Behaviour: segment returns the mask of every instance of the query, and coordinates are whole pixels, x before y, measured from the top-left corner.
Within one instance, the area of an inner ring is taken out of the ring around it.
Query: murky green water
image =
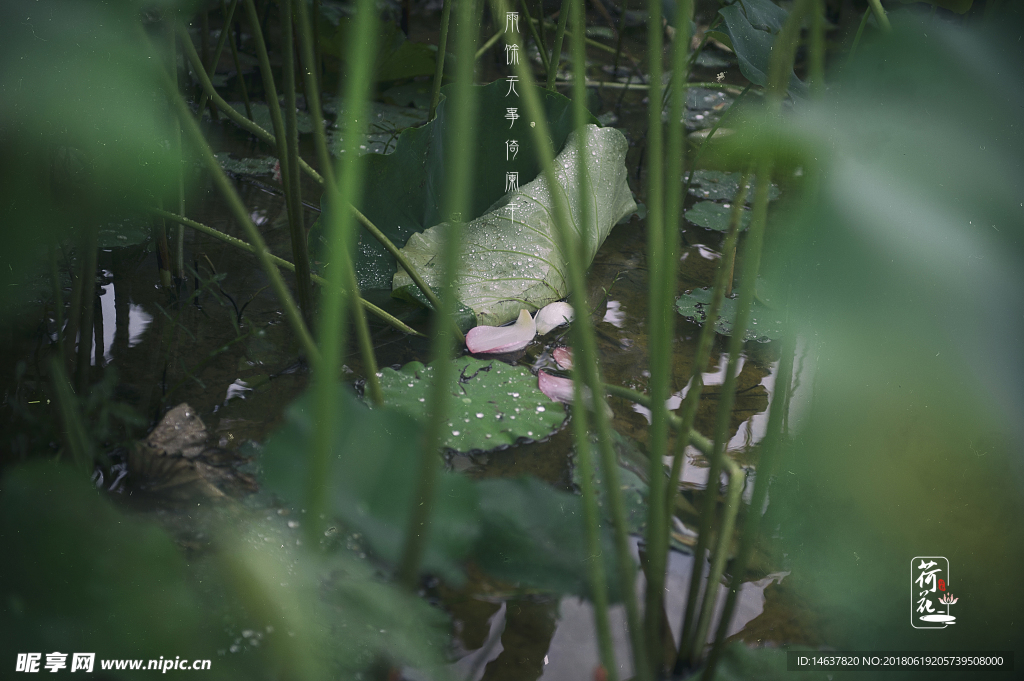
[[[253,257],[188,229],[184,239],[189,276],[176,296],[158,286],[156,255],[149,244],[102,252],[100,263],[105,278],[99,301],[95,372],[117,370],[115,396],[154,423],[175,404],[188,403],[205,423],[210,437],[203,461],[219,473],[214,482],[229,495],[216,513],[191,500],[197,490],[175,470],[154,470],[115,484],[125,505],[162,523],[194,561],[211,549],[211,527],[228,507],[282,541],[299,537],[299,521],[258,489],[258,447],[281,421],[284,408],[307,387],[308,375],[267,281]],[[590,606],[575,599],[519,591],[474,573],[458,591],[436,581],[425,593],[454,617],[458,673],[481,679],[587,678],[597,659]],[[636,218],[615,228],[591,267],[586,295],[594,315],[604,381],[648,392],[646,235],[643,220]],[[532,475],[563,489],[572,489],[572,439],[567,427],[543,441],[480,454],[449,456],[449,467],[478,478]],[[772,387],[775,347],[751,343],[744,359],[730,431],[729,454],[754,475]],[[284,255],[291,251],[283,197],[241,178],[236,186],[272,252]],[[720,234],[691,226],[684,231],[679,292],[711,284],[721,239]],[[637,177],[646,113],[641,92],[627,95],[617,116],[632,145],[627,159],[632,187],[642,201],[645,192]],[[681,481],[689,512],[682,511],[674,533],[678,543],[693,542],[693,507],[707,486],[706,462],[691,447]],[[382,367],[428,358],[427,342],[374,325],[375,351]],[[673,353],[672,408],[678,406],[690,373],[699,327],[678,317]],[[696,427],[710,434],[726,360],[721,337],[703,371],[705,387]],[[649,424],[647,411],[622,399],[611,398],[614,430],[645,446]],[[217,229],[240,236],[222,203],[211,193],[188,196],[187,215]],[[670,622],[678,628],[692,556],[673,551],[666,601]],[[264,154],[230,126],[210,126],[218,147],[240,158]],[[772,577],[745,585],[733,630],[762,613],[762,592]],[[556,336],[530,346],[519,362],[535,370],[553,366],[551,350],[560,343]],[[618,659],[628,675],[628,657],[623,614],[619,605],[613,612]],[[386,298],[376,301],[414,324],[426,321],[423,313]],[[343,359],[349,379],[358,383],[364,371],[357,355],[352,351]],[[251,642],[229,631],[236,641],[225,645],[230,655]],[[319,192],[306,185],[305,202],[316,206]],[[118,471],[106,471],[105,487],[115,482]],[[612,107],[618,93],[611,90],[603,98]],[[779,568],[762,560],[761,573]],[[306,209],[307,227],[318,216]]]

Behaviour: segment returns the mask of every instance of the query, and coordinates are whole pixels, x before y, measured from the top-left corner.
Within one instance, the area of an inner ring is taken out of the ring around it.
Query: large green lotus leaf
[[[541,176],[518,190],[507,194],[485,214],[466,225],[460,241],[458,299],[474,311],[480,324],[499,325],[517,318],[521,309],[536,310],[567,295],[566,258],[556,240],[552,193],[545,178]],[[568,197],[576,248],[581,249],[585,264],[589,264],[614,225],[637,208],[626,181],[627,171],[623,162],[629,145],[619,130],[588,125],[586,130],[586,151],[582,156],[590,182],[585,194],[590,204],[591,223],[582,225],[577,173],[580,161],[575,132],[570,135],[563,151],[554,161],[558,183],[556,190]],[[450,225],[442,223],[410,238],[403,252],[431,286],[439,286],[440,277],[435,265]],[[394,277],[394,290],[412,285],[411,279],[402,269]]]
[[[787,12],[768,0],[739,0],[733,4],[720,8],[719,13],[724,19],[726,31],[737,57],[740,70],[745,77],[752,82],[763,87],[767,85],[767,76],[773,43],[787,16]],[[807,92],[807,86],[793,74],[790,79],[789,88],[790,93],[804,96]]]
[[[401,132],[408,128],[422,125],[427,117],[427,113],[420,109],[399,106],[373,101],[369,106],[369,119],[365,133],[365,142],[359,144],[359,154],[389,154],[394,151]],[[346,146],[340,131],[332,128],[327,134],[327,140],[330,153],[336,156],[340,155]],[[328,97],[323,104],[325,112],[340,119],[344,111],[344,103],[339,99]]]
[[[370,409],[339,385],[333,407],[335,425],[329,476],[330,513],[350,526],[362,532],[378,555],[393,564],[398,564],[409,520],[419,471],[421,423],[400,410],[392,407]],[[462,577],[460,562],[469,550],[477,531],[476,492],[467,479],[454,474],[440,473],[438,479],[423,568],[457,581]],[[312,448],[314,409],[312,394],[308,393],[288,407],[284,426],[267,441],[263,461],[267,487],[293,503],[305,503],[309,466],[307,454]]]
[[[445,191],[445,179],[452,161],[445,148],[446,138],[464,135],[466,130],[451,130],[448,99],[443,95],[434,119],[426,125],[401,131],[391,155],[369,154],[365,160],[363,194],[357,206],[395,245],[404,246],[410,235],[442,222],[449,216],[442,216],[440,207]],[[505,194],[505,172],[519,172],[520,186],[538,175],[540,167],[527,116],[515,94],[509,94],[509,83],[502,80],[476,88],[478,111],[474,120],[476,143],[473,148],[473,178],[468,219],[481,215]],[[360,230],[355,258],[360,288],[390,288],[396,267],[394,260],[372,236]],[[542,89],[538,91],[550,127],[552,148],[561,149],[572,128],[573,113],[570,100],[559,94]],[[520,148],[515,157],[505,161],[506,142],[515,139]],[[517,108],[520,118],[511,123],[504,118],[509,107]],[[381,121],[374,119],[370,121],[371,129]],[[516,84],[519,95],[525,85]],[[329,255],[317,258],[329,262]]]
[[[515,480],[485,480],[477,483],[480,493],[482,518],[480,538],[474,548],[473,561],[488,574],[530,588],[589,597],[588,570],[589,552],[586,545],[586,535],[581,498],[574,494],[558,491],[535,479],[526,478]],[[617,572],[614,560],[614,544],[606,523],[601,532],[601,553],[612,600],[619,600]]]
[[[537,440],[548,436],[564,422],[566,415],[562,404],[552,401],[539,390],[536,377],[526,368],[509,365],[497,360],[483,360],[465,356],[455,360],[455,377],[450,387],[451,401],[443,446],[462,452],[493,449],[514,444],[521,438]],[[434,368],[413,361],[398,370],[387,368],[382,371],[381,384],[386,405],[422,421],[427,417],[426,403]]]
[[[755,340],[761,342],[766,342],[780,338],[784,330],[783,320],[778,312],[755,300],[751,313],[750,321],[744,337],[746,341]],[[712,289],[696,289],[676,299],[676,308],[679,314],[700,324],[706,323],[707,317],[706,308],[711,305]],[[722,306],[714,327],[717,333],[727,336],[731,335],[736,314],[737,298],[723,298]]]

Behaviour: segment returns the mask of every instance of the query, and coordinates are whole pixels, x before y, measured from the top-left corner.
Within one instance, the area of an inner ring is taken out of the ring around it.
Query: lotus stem
[[[542,66],[545,73],[549,72],[550,62],[546,47],[539,34],[529,10],[527,0],[520,0],[520,6],[524,14],[526,20],[526,24],[537,46],[540,57],[542,61]]]
[[[435,64],[435,72],[432,87],[431,103],[428,120],[433,120],[436,115],[436,110],[439,102],[441,86],[443,81],[444,65],[446,55],[452,0],[443,0],[442,14],[437,54]]]
[[[880,0],[868,0],[868,3],[872,11],[884,32],[891,32],[891,25],[881,4]]]
[[[304,2],[300,0],[299,25],[302,58],[305,65],[307,88],[318,99],[313,109],[316,150],[327,178],[325,184],[329,209],[323,217],[329,248],[337,259],[340,271],[325,288],[321,303],[319,334],[325,360],[314,376],[313,393],[316,400],[312,455],[306,484],[307,498],[315,518],[321,518],[328,506],[328,483],[335,439],[335,418],[332,411],[337,403],[337,382],[345,340],[348,304],[359,298],[351,256],[355,234],[352,212],[337,209],[350,203],[361,193],[363,176],[358,148],[358,142],[365,125],[371,79],[372,59],[376,51],[377,21],[372,0],[358,0],[354,19],[347,40],[349,69],[344,87],[346,106],[341,127],[346,153],[341,155],[337,176],[327,150],[323,122],[319,120],[319,91],[312,80],[315,56],[309,38],[309,23]],[[373,354],[361,310],[353,309],[357,340],[366,365],[367,391],[372,402],[378,405],[383,402]],[[318,520],[311,523],[307,535],[310,540],[321,535],[322,525]]]
[[[742,212],[748,190],[750,175],[748,171],[741,178],[738,191],[733,200],[729,227],[723,245],[724,254],[716,271],[712,296],[698,340],[688,391],[683,403],[678,436],[669,477],[672,491],[666,500],[666,513],[671,515],[677,491],[677,483],[682,470],[685,447],[689,444],[696,446],[695,438],[698,434],[692,430],[703,386],[702,373],[707,363],[716,333],[715,326],[725,295],[725,289],[732,276]],[[711,456],[713,451],[711,445],[706,449],[696,447],[707,456]]]
[[[575,319],[572,325],[576,350],[586,383],[595,397],[594,411],[603,480],[608,493],[609,511],[612,517],[616,564],[634,655],[636,678],[642,681],[650,678],[643,641],[640,616],[635,594],[635,565],[630,551],[628,531],[625,524],[625,511],[619,480],[617,460],[612,444],[611,428],[604,410],[598,358],[593,328],[585,298],[584,268],[580,258],[580,250],[575,243],[567,199],[564,192],[552,191],[556,237],[563,252],[567,254],[567,267],[570,290],[574,292]],[[523,90],[520,94],[525,110],[536,124],[531,130],[541,160],[544,176],[549,187],[558,187],[553,167],[554,152],[552,148],[548,124],[536,90],[531,69],[522,60],[513,66]],[[492,0],[498,16],[503,16],[505,6],[503,0]],[[563,14],[560,23],[567,19]]]
[[[701,519],[689,591],[690,597],[694,599],[700,585],[704,553],[707,549],[715,507],[714,501],[723,463],[725,442],[735,396],[738,364],[753,301],[762,250],[773,159],[763,155],[757,162],[757,181],[752,219],[744,251],[742,278],[732,334],[729,340],[729,357],[724,385],[719,399],[715,430],[714,451],[710,459],[708,486],[701,510]],[[778,115],[789,80],[788,76],[800,35],[800,26],[810,0],[796,0],[782,29],[777,36],[769,68],[767,103],[769,115]],[[688,602],[684,617],[679,656],[676,667],[677,673],[696,662],[694,655],[698,650],[693,627],[693,609]]]
[[[580,478],[586,537],[587,553],[592,556],[601,556],[599,503],[594,483],[594,468],[587,424],[587,392],[585,388],[585,370],[580,363],[573,363],[573,422]],[[585,79],[586,67],[585,47],[582,38],[585,33],[585,14],[582,0],[575,0],[571,3],[572,21],[576,35],[571,42],[572,63],[575,76],[572,96],[575,129],[580,133],[578,137],[579,158],[585,158],[587,146],[587,119]],[[618,676],[608,612],[607,578],[602,559],[588,561],[588,574],[601,662],[610,681],[617,681]],[[588,225],[597,217],[593,214],[591,201],[587,194],[590,183],[586,163],[580,163],[578,180],[580,216],[582,225]],[[582,234],[588,234],[588,229],[580,229]],[[575,333],[574,338],[579,343],[579,334]],[[575,330],[579,327],[574,323],[571,327]],[[589,247],[584,245],[583,249],[589,252]],[[527,16],[527,23],[533,28]]]
[[[396,259],[401,267],[409,274],[413,281],[436,310],[440,309],[440,300],[396,245],[368,218],[352,204],[348,203],[348,209],[356,219]],[[204,74],[196,69],[197,64],[193,63],[193,70],[200,79],[202,86],[210,92],[212,98],[221,108],[230,120],[276,149],[276,137],[257,124],[241,115],[238,111],[228,105],[213,88],[212,84]],[[324,177],[299,157],[299,167],[320,185],[325,186]],[[464,343],[464,336],[453,324],[453,332],[460,341]],[[191,62],[193,56],[198,57],[193,49],[189,57]],[[329,164],[321,161],[321,168],[327,168]],[[317,128],[314,120],[314,136]]]
[[[458,259],[461,248],[462,222],[451,219],[451,226],[442,246],[440,261],[441,275],[441,306],[436,310],[431,351],[434,369],[428,397],[428,412],[415,495],[408,524],[399,567],[399,579],[407,588],[414,589],[426,544],[435,491],[436,480],[440,466],[439,455],[450,402],[450,384],[454,372],[451,360],[453,335],[451,321],[455,311],[455,286],[458,274]],[[470,26],[473,19],[474,1],[464,0],[458,4],[455,81],[451,113],[454,129],[465,132],[450,137],[445,153],[452,161],[442,205],[447,216],[465,214],[469,202],[475,135],[476,94],[473,86],[475,61],[470,59],[476,35],[463,27]]]
[[[285,147],[289,172],[282,175],[289,218],[289,228],[295,271],[299,304],[307,320],[312,319],[313,313],[312,286],[301,195],[301,180],[298,169],[298,133],[295,85],[294,40],[292,0],[282,0],[281,17],[283,44],[283,62],[282,66],[285,103]]]
[[[782,445],[784,416],[791,391],[795,350],[795,336],[788,328],[783,341],[781,358],[776,373],[777,379],[769,414],[769,421],[763,441],[750,503],[746,508],[741,542],[731,569],[732,577],[729,590],[717,630],[714,643],[705,666],[703,681],[710,681],[713,677],[714,670],[725,643],[740,589],[755,545],[760,535],[762,512],[766,502],[769,485],[778,461]]]
[[[216,69],[221,57],[224,47],[231,32],[230,29],[233,16],[239,0],[232,0],[231,4],[225,10],[223,0],[222,1],[222,9],[224,16],[222,31],[215,49],[213,59],[206,70],[210,76],[216,73]],[[209,98],[207,93],[204,91],[197,110],[197,115],[201,116]],[[239,68],[239,77],[241,77],[241,72]],[[212,112],[217,109],[211,108]]]
[[[729,479],[725,506],[715,548],[712,553],[707,582],[703,597],[699,618],[689,653],[691,657],[698,658],[704,647],[718,594],[718,586],[722,577],[732,540],[735,521],[740,508],[745,479],[744,471],[732,459],[725,458],[724,467]]]
[[[152,212],[162,218],[174,221],[248,252],[255,254],[255,249],[250,243],[222,232],[200,222],[159,209],[153,208]],[[422,334],[387,312],[370,302],[360,297],[359,302],[363,308],[397,330],[410,335],[422,336]],[[294,264],[273,254],[268,254],[270,259],[275,265],[291,272],[295,269]],[[315,274],[310,276],[313,282],[325,287],[331,284],[328,280]]]
[[[549,58],[547,73],[547,89],[553,90],[557,70],[560,60],[563,41],[566,31],[565,27],[569,12],[568,8],[570,0],[563,0],[560,12],[550,59]]]
[[[651,425],[649,440],[649,481],[646,535],[645,638],[647,656],[656,678],[662,676],[661,654],[664,640],[663,623],[665,569],[668,534],[664,512],[665,482],[662,462],[667,449],[668,433],[667,404],[671,374],[671,343],[673,335],[675,316],[671,306],[675,285],[675,257],[670,267],[666,267],[664,250],[668,247],[665,234],[664,175],[662,111],[663,34],[661,0],[651,0],[648,4],[649,17],[647,30],[650,90],[648,98],[648,124],[646,140],[648,214],[646,221],[649,275],[649,317],[650,321],[649,348],[650,361]]]
[[[314,366],[319,362],[320,356],[301,314],[271,258],[265,243],[234,187],[221,169],[198,125],[169,75],[165,74],[164,87],[178,116],[179,122],[196,146],[216,187],[224,196],[230,210],[248,236],[262,267],[266,273],[303,350]]]

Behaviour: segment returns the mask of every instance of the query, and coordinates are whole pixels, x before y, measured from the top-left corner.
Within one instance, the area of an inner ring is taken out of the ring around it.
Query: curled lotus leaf
[[[568,292],[567,257],[559,246],[555,231],[552,189],[543,175],[519,189],[508,193],[480,217],[464,225],[458,262],[460,277],[456,293],[460,302],[473,310],[479,322],[496,326],[515,319],[521,309],[535,310],[565,297]],[[589,265],[612,228],[620,219],[637,209],[626,181],[627,171],[624,161],[628,144],[622,133],[612,128],[599,128],[591,124],[581,129],[586,133],[585,152],[580,156],[578,145],[579,130],[571,132],[562,152],[555,158],[556,191],[564,194],[570,207],[573,248],[581,248],[584,262]],[[445,222],[410,237],[403,252],[430,286],[440,286],[440,273],[436,268],[443,243],[451,228],[450,223]],[[583,224],[578,175],[581,158],[586,167],[589,182],[585,194],[590,204],[590,224]],[[398,270],[392,282],[396,292],[413,285],[405,270]]]

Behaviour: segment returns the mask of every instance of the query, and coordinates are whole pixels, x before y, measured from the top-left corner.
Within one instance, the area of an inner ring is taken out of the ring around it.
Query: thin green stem
[[[847,63],[849,63],[853,58],[855,54],[863,32],[866,26],[869,17],[872,11],[871,7],[867,7],[864,12],[860,23],[847,57]]]
[[[154,208],[152,212],[160,217],[171,220],[229,244],[247,252],[255,254],[256,250],[250,243],[219,231],[207,225],[185,217]],[[360,297],[359,302],[363,308],[397,330],[407,334],[419,336],[423,335],[392,315],[366,300]],[[273,254],[268,254],[271,261],[279,267],[292,272],[296,271],[294,264]],[[313,282],[325,287],[330,285],[329,280],[314,274],[311,278]]]
[[[291,169],[288,164],[287,143],[287,136],[271,65],[256,9],[253,0],[244,0],[248,18],[255,46],[264,88],[264,92],[269,111],[276,143],[276,154],[279,159],[283,183],[287,191]],[[289,224],[296,219],[289,208]]]
[[[237,74],[247,118],[251,120],[253,119],[252,109],[244,76],[234,36],[230,30],[228,26],[228,39],[233,61]],[[222,11],[226,11],[225,4],[225,0],[221,0]]]
[[[180,124],[174,127],[172,144],[174,154],[177,160],[176,177],[176,196],[179,214],[185,214],[184,182],[184,172],[182,152],[182,141]],[[183,239],[184,229],[180,225],[175,234],[174,244],[175,242],[172,276],[176,282],[180,282],[184,275]],[[177,82],[177,50],[174,26],[179,23],[176,19],[169,26],[169,30],[171,65],[171,73]],[[184,42],[195,51],[186,31]],[[205,70],[197,56],[197,61],[205,74]]]
[[[625,387],[611,384],[604,384],[603,388],[607,394],[622,398],[649,409],[652,403],[651,397]],[[690,445],[694,446],[697,450],[705,454],[710,454],[713,449],[712,441],[694,430],[690,430]],[[669,411],[668,422],[675,431],[681,431],[684,427],[683,419]]]
[[[312,288],[305,227],[301,202],[301,180],[298,168],[298,132],[295,84],[294,41],[292,0],[281,0],[281,27],[283,47],[282,71],[285,102],[285,147],[289,172],[281,177],[284,182],[293,260],[295,264],[296,286],[298,300],[307,320],[311,320],[313,315]]]
[[[475,53],[474,60],[479,60],[481,56],[493,47],[500,39],[504,31],[496,31]]]
[[[733,102],[733,104],[723,114],[703,139],[693,155],[692,165],[695,170],[698,164],[696,163],[708,142],[718,131],[735,106],[751,89],[753,84],[749,83],[740,93]],[[695,173],[691,172],[688,177],[682,196],[686,197],[691,189]],[[690,86],[702,86],[705,84],[693,83]]]
[[[209,76],[215,75],[217,66],[219,64],[223,49],[231,33],[230,28],[234,13],[239,0],[232,0],[231,4],[225,10],[223,0],[221,1],[222,9],[224,16],[222,30],[215,49],[213,59],[206,71]],[[201,116],[209,98],[207,93],[204,91],[197,110],[197,115]],[[241,78],[241,72],[239,69],[239,75]]]
[[[708,484],[701,510],[701,520],[695,555],[694,567],[691,573],[690,595],[699,589],[704,553],[708,547],[732,408],[734,404],[738,366],[753,301],[762,250],[773,159],[764,155],[756,161],[757,181],[751,224],[745,246],[741,282],[734,325],[729,341],[729,357],[724,385],[720,395],[716,419],[714,452],[710,458]],[[778,116],[788,83],[788,72],[791,67],[800,35],[800,25],[811,0],[796,0],[775,41],[768,73],[767,106],[768,116]],[[676,672],[697,662],[696,657],[703,645],[692,630],[692,609],[688,606],[683,625],[683,633]],[[707,589],[713,589],[714,585],[709,583]]]
[[[616,44],[614,55],[612,76],[618,79],[618,69],[622,53],[626,16],[627,12],[624,0],[621,3],[621,10],[619,22],[617,29]],[[632,72],[629,79],[631,81]],[[627,87],[629,83],[627,80]]]
[[[477,32],[464,29],[472,24],[475,4],[472,0],[463,0],[458,6],[455,80],[451,111],[453,129],[460,131],[459,135],[451,135],[445,150],[447,158],[452,159],[451,172],[444,189],[443,212],[449,219],[449,227],[443,243],[440,261],[441,275],[441,307],[436,309],[432,347],[434,374],[429,390],[428,404],[429,412],[424,435],[416,492],[413,502],[399,568],[399,578],[408,588],[414,588],[425,548],[434,497],[434,489],[440,465],[439,455],[451,397],[450,384],[455,372],[452,360],[452,320],[455,310],[459,255],[461,251],[462,221],[450,217],[465,215],[469,204],[474,145],[476,136],[474,121],[477,105],[476,93],[473,85],[475,62],[471,58]]]
[[[428,300],[436,311],[441,308],[440,300],[397,246],[370,220],[352,204],[348,203],[348,209],[359,223],[395,258]],[[192,60],[198,57],[194,50],[186,53],[202,86],[211,93],[211,97],[225,113],[230,120],[276,149],[276,137],[228,105],[213,88],[212,84],[203,72],[199,71]],[[321,185],[328,186],[323,176],[299,157],[298,162],[300,168]],[[453,323],[453,331],[460,342],[464,342],[464,336]],[[331,162],[320,159],[321,168],[327,169]],[[314,121],[314,138],[318,128]]]
[[[668,432],[667,405],[671,375],[671,342],[675,316],[671,307],[671,294],[674,290],[675,267],[666,268],[665,256],[664,153],[662,117],[663,30],[660,0],[651,0],[648,4],[648,64],[649,80],[647,144],[646,150],[648,213],[646,222],[649,278],[648,309],[650,328],[649,338],[651,411],[651,426],[649,438],[649,469],[648,514],[646,526],[646,541],[645,636],[648,661],[656,677],[662,676],[664,591],[667,533],[664,514],[665,480],[663,472],[663,459],[667,451]]]
[[[715,548],[712,553],[707,584],[693,641],[692,655],[697,658],[704,648],[719,589],[717,589],[722,577],[732,541],[736,517],[740,509],[745,480],[744,470],[731,460],[725,458],[724,466],[729,478],[726,500]]]
[[[324,118],[321,112],[321,101],[316,85],[314,53],[309,27],[309,18],[304,0],[300,0],[296,5],[299,22],[298,27],[300,55],[304,67],[303,71],[306,87],[306,103],[313,126],[313,140],[316,146],[316,156],[327,178],[328,203],[332,213],[337,212],[337,207],[344,205],[338,195],[333,166],[327,146],[327,133],[324,127]],[[355,307],[355,334],[367,377],[367,390],[375,405],[382,405],[384,397],[377,374],[377,363],[366,315],[366,304]],[[355,278],[355,268],[349,258],[341,264],[349,297],[353,296],[361,302],[365,302],[358,294],[358,283]],[[323,345],[324,353],[330,352],[334,356],[340,356],[342,347],[330,347]]]
[[[548,64],[546,88],[553,91],[557,69],[560,61],[563,41],[566,31],[565,27],[569,12],[568,13],[569,0],[563,0],[561,7],[560,13],[551,54]]]
[[[580,468],[581,487],[588,556],[601,556],[599,524],[600,520],[597,492],[593,483],[594,468],[587,426],[587,414],[584,370],[580,363],[574,363],[573,372],[574,398],[573,402],[574,434],[577,450],[577,461]],[[585,14],[582,0],[571,2],[572,20],[576,36],[571,42],[572,63],[575,75],[573,92],[574,126],[578,133],[578,158],[585,159],[587,151],[587,119],[585,77],[586,68],[585,47],[582,38],[585,33]],[[589,579],[601,662],[610,681],[617,681],[618,676],[608,612],[607,578],[602,560],[596,558],[588,562]],[[592,192],[586,164],[581,162],[578,166],[578,204],[580,208],[581,234],[590,234],[589,226],[596,218],[591,199]],[[582,250],[589,251],[589,247],[584,245]],[[579,342],[578,334],[573,337]],[[574,330],[579,328],[573,323]]]
[[[538,31],[535,25],[529,10],[527,0],[520,0],[520,5],[525,17],[527,26],[537,46],[540,57],[542,61],[542,66],[545,73],[548,72],[550,63],[546,48]]]
[[[435,72],[432,85],[431,103],[428,120],[433,120],[435,116],[440,97],[440,92],[443,79],[444,68],[447,46],[452,0],[443,0],[443,5],[439,40],[435,66]]]
[[[79,324],[77,361],[74,385],[78,395],[84,396],[88,388],[89,370],[91,363],[91,356],[95,307],[95,290],[97,258],[98,225],[88,213],[83,223],[85,233],[81,245],[81,315]]]
[[[358,0],[354,19],[347,40],[347,62],[350,66],[344,92],[345,109],[342,130],[346,153],[341,154],[336,182],[333,176],[334,169],[328,156],[323,122],[317,121],[319,106],[313,107],[315,141],[322,168],[328,179],[325,183],[329,207],[324,216],[326,237],[331,251],[336,257],[340,272],[323,290],[318,332],[325,358],[314,378],[313,392],[316,399],[313,449],[306,486],[308,501],[315,519],[319,519],[327,507],[328,484],[333,446],[337,435],[332,410],[336,408],[339,386],[337,382],[346,335],[347,312],[353,296],[358,296],[351,256],[354,245],[355,229],[352,212],[330,208],[348,205],[361,193],[363,179],[362,160],[358,153],[358,143],[365,127],[371,81],[372,59],[376,51],[377,21],[372,0]],[[300,38],[307,82],[312,74],[308,21],[304,5],[300,10]],[[382,399],[375,369],[366,372],[372,399],[379,404]],[[320,535],[322,524],[314,519],[308,532],[310,539]],[[306,90],[319,94],[314,84]]]
[[[51,380],[54,388],[54,398],[58,408],[64,430],[66,443],[71,455],[72,462],[81,473],[88,474],[93,465],[94,455],[92,444],[85,429],[76,397],[69,383],[62,364],[57,356],[51,358],[50,365]]]
[[[640,614],[635,595],[635,564],[632,558],[616,456],[612,443],[612,432],[604,406],[597,350],[592,321],[586,301],[585,270],[581,257],[581,249],[573,229],[567,198],[558,181],[553,166],[554,153],[549,128],[531,70],[522,59],[514,68],[519,81],[523,86],[520,98],[533,125],[531,132],[538,150],[545,182],[551,190],[556,238],[562,252],[566,254],[569,288],[573,293],[575,347],[584,376],[594,398],[594,413],[603,480],[608,494],[609,511],[612,518],[616,561],[634,656],[634,667],[637,679],[644,681],[650,678],[645,651]],[[502,17],[505,8],[503,0],[494,0],[498,15]]]
[[[673,512],[678,482],[682,469],[685,447],[689,444],[695,445],[697,433],[692,430],[703,387],[702,372],[707,363],[716,333],[715,326],[733,269],[739,232],[750,176],[748,171],[741,178],[737,194],[733,197],[729,228],[723,243],[723,256],[716,271],[712,296],[698,340],[688,391],[682,406],[682,415],[669,478],[672,492],[666,498],[666,512],[669,516]],[[713,453],[711,448],[704,449],[696,447],[709,456]],[[692,593],[693,597],[686,602],[696,604],[696,593]],[[685,620],[692,621],[692,611]]]
[[[789,328],[783,340],[780,361],[776,371],[776,381],[769,414],[769,421],[763,441],[750,503],[746,508],[741,541],[736,557],[731,567],[732,577],[729,590],[711,651],[702,677],[703,681],[709,681],[713,678],[714,670],[726,640],[741,586],[745,578],[746,569],[760,534],[760,527],[769,487],[781,451],[784,418],[791,391],[795,349],[795,336]]]
[[[872,11],[884,32],[891,32],[891,25],[881,4],[880,0],[868,0],[868,3]]]
[[[274,265],[262,236],[254,224],[245,206],[234,187],[217,162],[198,125],[169,75],[165,74],[164,87],[181,124],[197,149],[216,187],[223,195],[231,212],[246,233],[265,272],[303,349],[313,366],[319,363],[320,356],[301,314],[278,270]]]
[[[648,510],[647,572],[660,578],[658,595],[649,594],[647,604],[648,637],[656,630],[658,635],[657,647],[649,640],[653,662],[659,661],[664,639],[672,634],[662,630],[666,618],[663,605],[664,581],[672,513],[676,492],[676,477],[670,476],[666,486],[663,461],[668,452],[668,432],[669,413],[667,402],[672,372],[672,345],[677,317],[673,306],[677,286],[678,258],[683,201],[682,186],[683,161],[685,155],[682,122],[688,72],[685,64],[692,8],[691,0],[683,0],[676,8],[676,35],[672,46],[669,112],[666,150],[665,211],[660,218],[662,222],[660,241],[649,230],[649,260],[653,262],[660,258],[657,271],[651,271],[650,313],[651,317],[651,394],[652,402],[651,459],[650,463],[652,481],[657,468],[659,495],[651,495]],[[650,96],[652,115],[655,101],[662,102],[654,91]],[[685,431],[678,434],[679,439],[689,439]],[[654,614],[649,609],[653,607],[659,608]]]

